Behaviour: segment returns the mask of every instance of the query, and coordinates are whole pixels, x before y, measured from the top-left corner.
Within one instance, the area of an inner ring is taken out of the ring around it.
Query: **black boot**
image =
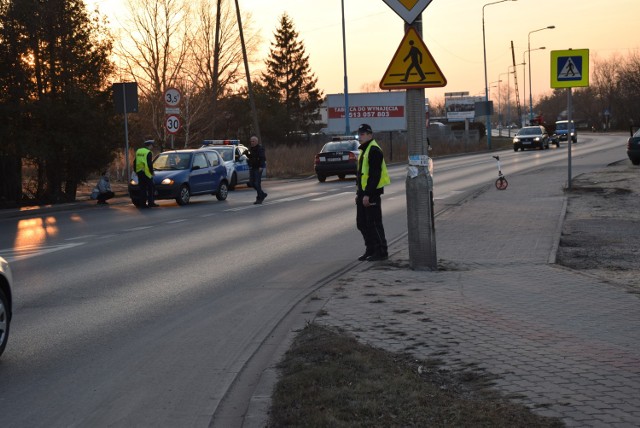
[[[366,259],[374,254],[374,251],[369,249],[366,249],[365,253],[363,254],[359,257],[358,258],[359,261],[363,261],[368,260]]]

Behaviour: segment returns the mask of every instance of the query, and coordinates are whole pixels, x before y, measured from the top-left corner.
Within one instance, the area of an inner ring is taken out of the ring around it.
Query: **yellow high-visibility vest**
[[[361,150],[360,156],[364,156],[362,161],[361,174],[361,188],[364,190],[366,187],[369,176],[369,161],[368,157],[369,151],[373,145],[376,147],[382,151],[382,150],[378,144],[375,140],[371,140],[363,154]],[[379,189],[391,183],[386,164],[383,157],[381,168],[381,176],[378,184],[376,188]]]
[[[135,156],[135,172],[143,171],[148,178],[152,178],[153,176],[150,169],[151,166],[147,164],[147,156],[151,151],[145,147],[137,149]]]

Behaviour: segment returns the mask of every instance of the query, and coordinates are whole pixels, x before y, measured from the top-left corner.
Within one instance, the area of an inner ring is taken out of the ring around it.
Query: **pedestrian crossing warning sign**
[[[588,49],[551,51],[551,88],[557,88],[582,87],[589,86],[589,53]]]
[[[380,89],[416,89],[434,87],[446,87],[447,81],[424,43],[416,31],[413,27],[409,27],[405,35],[391,61],[380,83]]]

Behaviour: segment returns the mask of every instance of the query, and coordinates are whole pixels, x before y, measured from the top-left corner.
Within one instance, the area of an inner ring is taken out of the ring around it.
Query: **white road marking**
[[[323,201],[327,200],[334,199],[348,195],[354,198],[355,198],[355,192],[343,192],[335,194],[334,194],[312,199],[309,201],[314,202]]]
[[[13,249],[6,249],[0,250],[0,256],[4,257],[9,262],[21,260],[41,255],[71,248],[85,244],[84,242],[80,243],[73,243],[48,246],[39,246],[35,245],[31,246],[20,247]]]

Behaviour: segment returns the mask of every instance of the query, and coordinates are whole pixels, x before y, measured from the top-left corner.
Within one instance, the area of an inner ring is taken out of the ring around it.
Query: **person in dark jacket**
[[[376,261],[388,259],[388,248],[382,221],[381,196],[384,192],[384,186],[390,184],[390,180],[382,150],[373,137],[372,128],[366,124],[361,124],[358,130],[360,143],[356,183],[357,187],[356,199],[357,213],[356,221],[358,230],[362,233],[365,244],[365,253],[360,256],[358,260]]]
[[[263,170],[266,168],[266,157],[264,147],[260,144],[257,136],[252,136],[250,139],[250,148],[248,152],[248,164],[250,168],[250,183],[257,193],[255,204],[261,204],[268,195],[262,189],[261,182]]]

